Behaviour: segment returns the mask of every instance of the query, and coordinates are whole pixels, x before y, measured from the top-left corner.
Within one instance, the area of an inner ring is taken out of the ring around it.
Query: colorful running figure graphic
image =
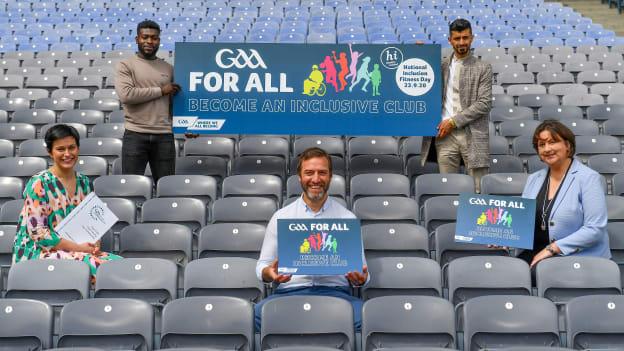
[[[373,91],[372,96],[378,96],[380,95],[379,91],[379,87],[381,83],[381,72],[379,68],[379,64],[374,64],[374,68],[372,72],[370,74],[371,84],[372,82]]]
[[[319,96],[323,96],[325,93],[325,86],[323,82],[324,77],[322,72],[319,70],[317,65],[312,65],[312,71],[307,79],[303,83],[303,94],[310,96],[318,95]]]
[[[343,91],[347,85],[347,81],[345,80],[345,76],[349,73],[348,62],[347,63],[346,53],[344,52],[339,53],[339,59],[337,59],[335,51],[332,51],[332,54],[334,62],[340,67],[340,71],[338,73],[338,78],[340,82],[340,86],[339,91]]]
[[[309,242],[312,249],[315,249],[313,250],[318,251],[316,238],[315,237],[313,234],[311,234],[308,239]]]
[[[334,63],[330,57],[326,55],[324,61],[319,65],[325,75],[325,82],[330,85],[334,86],[336,92],[338,92],[337,76],[337,72]]]
[[[369,63],[371,59],[369,56],[363,58],[362,63],[358,70],[357,71],[357,76],[355,82],[352,83],[349,88],[350,93],[353,89],[362,79],[366,81],[362,87],[362,91],[367,92],[366,86],[370,83],[370,74],[368,70]]]
[[[336,254],[337,253],[337,249],[338,243],[336,238],[334,238],[333,241],[332,246],[333,254]]]
[[[347,78],[351,77],[351,85],[353,85],[356,79],[357,73],[357,65],[359,58],[364,54],[357,51],[353,51],[352,48],[352,44],[350,43],[349,42],[349,46],[351,62],[349,66],[349,73],[344,77]]]
[[[322,251],[328,250],[326,251],[331,251],[332,247],[332,243],[333,243],[332,239],[332,235],[330,234],[327,238],[322,249]]]

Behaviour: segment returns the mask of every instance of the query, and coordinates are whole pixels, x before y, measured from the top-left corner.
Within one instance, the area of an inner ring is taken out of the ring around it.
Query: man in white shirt
[[[356,331],[360,328],[362,300],[351,295],[351,287],[363,286],[369,279],[365,258],[362,252],[363,267],[361,272],[350,272],[345,275],[318,276],[279,274],[277,270],[278,266],[277,247],[277,220],[288,218],[296,219],[301,218],[356,218],[354,214],[345,208],[335,200],[327,196],[332,176],[332,167],[331,158],[324,150],[317,148],[309,148],[299,156],[298,173],[303,191],[302,196],[291,204],[277,211],[272,217],[267,226],[261,253],[256,268],[258,279],[268,283],[278,283],[279,285],[274,294],[259,302],[255,307],[255,313],[256,329],[260,330],[262,304],[268,300],[282,296],[297,295],[317,295],[338,297],[348,300],[353,306]]]
[[[481,177],[489,172],[489,112],[491,108],[492,74],[492,68],[490,64],[482,61],[471,54],[471,46],[473,36],[470,22],[464,19],[458,19],[449,24],[449,41],[454,51],[452,55],[442,61],[442,69],[444,86],[443,91],[443,104],[441,120],[438,126],[438,133],[435,138],[436,157],[441,173],[458,173],[462,159],[468,174],[475,179],[475,189],[479,191]],[[432,142],[432,137],[424,137],[422,147],[422,166],[427,161]]]

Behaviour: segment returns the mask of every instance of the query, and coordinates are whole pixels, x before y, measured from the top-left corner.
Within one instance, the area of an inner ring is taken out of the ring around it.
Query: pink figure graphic
[[[324,232],[322,234],[322,242],[320,246],[319,244],[319,248],[322,250],[324,249],[322,248],[326,245],[326,241],[328,233]]]
[[[486,213],[487,215],[488,221],[490,224],[494,224],[495,222],[495,220],[494,215],[491,208],[489,209],[488,209]]]
[[[353,44],[349,43],[350,56],[351,62],[349,66],[349,73],[344,77],[347,78],[351,77],[351,84],[353,85],[356,79],[357,75],[357,65],[359,58],[364,54],[357,51],[353,51],[352,49],[352,45]]]
[[[325,75],[325,79],[326,83],[331,85],[334,86],[336,92],[338,92],[337,76],[337,72],[334,63],[330,57],[331,56],[326,56],[323,62],[319,65]]]
[[[318,251],[316,240],[313,234],[311,234],[308,239],[309,242],[311,247],[314,251]]]
[[[349,70],[346,55],[347,54],[343,52],[339,53],[339,59],[337,59],[335,51],[332,51],[333,59],[336,64],[340,67],[340,71],[338,73],[338,78],[340,82],[340,86],[339,91],[343,91],[347,83],[344,77],[348,74]]]

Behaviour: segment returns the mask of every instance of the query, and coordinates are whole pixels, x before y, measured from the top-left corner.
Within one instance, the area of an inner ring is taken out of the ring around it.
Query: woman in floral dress
[[[107,252],[100,251],[99,243],[84,243],[80,244],[60,237],[53,229],[91,192],[88,178],[74,170],[79,154],[79,135],[75,128],[60,124],[49,129],[45,136],[46,148],[53,162],[52,167],[35,174],[26,185],[24,192],[24,205],[19,218],[13,253],[13,263],[33,259],[68,259],[82,261],[89,265],[92,277],[95,277],[97,267],[104,262],[122,258]]]

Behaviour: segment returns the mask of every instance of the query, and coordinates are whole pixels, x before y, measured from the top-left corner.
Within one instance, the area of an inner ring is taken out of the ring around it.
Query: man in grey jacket
[[[491,107],[492,75],[492,69],[490,64],[480,60],[471,54],[471,45],[473,38],[470,22],[464,19],[458,19],[449,24],[449,42],[453,48],[453,54],[443,60],[441,65],[444,85],[443,90],[443,104],[441,120],[437,128],[438,132],[435,138],[429,137],[423,138],[422,153],[422,161],[423,167],[428,158],[432,142],[435,142],[436,155],[441,173],[459,173],[461,159],[463,159],[467,173],[475,179],[475,189],[479,191],[481,177],[488,173],[489,163],[489,114]]]

